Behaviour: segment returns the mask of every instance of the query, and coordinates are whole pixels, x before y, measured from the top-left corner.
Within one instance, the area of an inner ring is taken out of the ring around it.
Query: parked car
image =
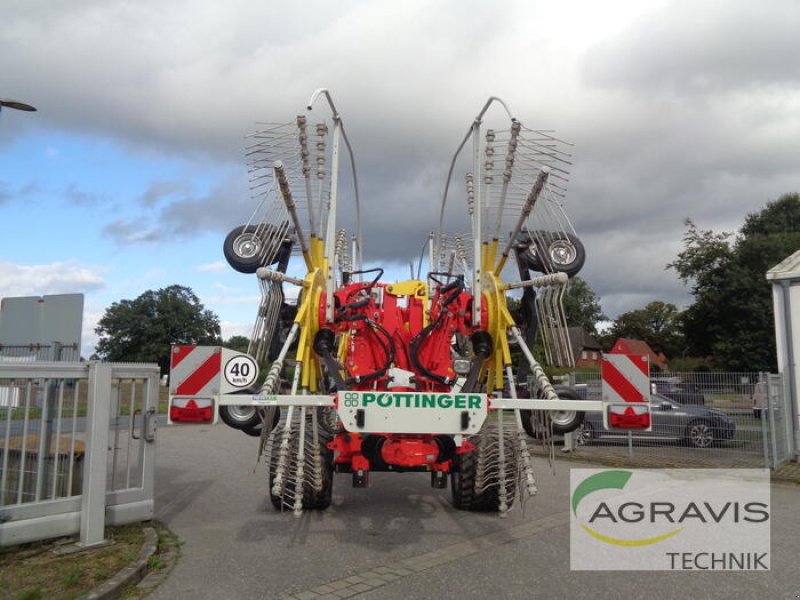
[[[699,406],[685,405],[660,394],[653,394],[651,404],[652,431],[631,431],[636,438],[683,440],[695,448],[707,448],[715,443],[731,439],[735,436],[736,427],[734,421],[724,412]],[[597,412],[587,412],[583,422],[575,432],[577,444],[584,445],[601,437],[628,436],[628,431],[617,430],[611,431],[604,429],[602,413]]]
[[[676,377],[653,377],[651,380],[651,392],[654,394],[661,394],[681,404],[703,406],[705,405],[705,398],[703,394],[697,386],[686,384]]]

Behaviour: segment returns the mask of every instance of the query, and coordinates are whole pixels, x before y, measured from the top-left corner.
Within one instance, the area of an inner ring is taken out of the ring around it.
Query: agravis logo
[[[689,570],[693,569],[732,570],[769,570],[770,507],[769,502],[769,476],[766,471],[755,469],[727,471],[707,469],[667,469],[659,470],[637,469],[573,469],[571,477],[571,564],[574,569],[607,570]]]
[[[631,471],[605,471],[591,476],[584,480],[574,491],[571,498],[572,513],[577,517],[577,509],[582,500],[594,492],[607,489],[624,489],[633,474]],[[679,528],[661,535],[636,539],[621,539],[602,534],[581,522],[580,527],[590,535],[603,542],[620,546],[643,546],[658,543],[680,533],[684,528]],[[589,523],[605,515],[613,519],[613,514],[606,503],[602,501],[589,519]]]

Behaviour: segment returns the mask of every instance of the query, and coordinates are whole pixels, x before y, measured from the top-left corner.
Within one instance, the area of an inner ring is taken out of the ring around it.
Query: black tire
[[[333,474],[333,451],[327,447],[327,443],[333,438],[320,427],[319,443],[322,473],[322,486],[320,490],[315,490],[307,478],[303,483],[302,500],[303,509],[316,510],[324,510],[332,504]],[[268,483],[269,487],[268,493],[271,503],[276,510],[291,510],[290,501],[294,496],[294,482],[290,476],[287,480],[283,494],[279,496],[272,494],[275,477],[274,472],[279,459],[278,442],[282,430],[278,429],[271,434],[276,437],[270,463]],[[309,452],[313,449],[311,421],[309,417],[306,422],[305,452]],[[290,446],[290,457],[295,458],[297,454],[299,443],[299,435],[294,434]],[[296,461],[290,459],[288,467],[291,471],[296,469]]]
[[[250,428],[261,425],[261,419],[255,406],[219,406],[219,416],[225,424],[233,428],[242,430],[246,428]]]
[[[321,462],[323,482],[322,488],[319,492],[309,487],[305,492],[303,503],[304,507],[313,510],[324,510],[331,506],[332,501],[333,481],[333,451],[327,448],[327,440],[322,434],[320,447],[321,455]]]
[[[228,233],[223,244],[223,253],[227,261],[232,268],[241,273],[250,274],[255,273],[258,268],[262,266],[263,260],[261,255],[263,248],[263,242],[256,234],[256,227],[251,225],[247,226],[243,225],[235,228]]]
[[[323,510],[329,508],[332,502],[333,474],[333,453],[328,449],[321,450],[323,485],[320,491],[314,490],[312,486],[305,482],[303,492],[303,509],[314,510]],[[269,494],[271,503],[276,510],[292,509],[294,507],[289,506],[285,499],[293,495],[294,489],[294,483],[287,480],[286,489],[283,496],[277,496],[272,493],[272,488],[274,481],[274,475],[270,474],[269,481]]]
[[[255,424],[251,424],[240,428],[244,433],[250,436],[255,437],[260,437],[262,432],[263,425],[259,416],[259,421]],[[273,419],[272,430],[276,427],[280,419],[280,407],[275,407]]]
[[[537,419],[541,419],[541,411],[527,410],[520,410],[523,427],[526,434],[533,439],[541,440],[549,435],[546,429],[544,422],[537,422]]]
[[[530,410],[520,410],[520,414],[524,431],[529,436],[533,438],[538,438],[537,433],[533,423],[534,411]]]
[[[493,465],[495,470],[499,467],[493,462],[497,457],[492,455],[497,452],[497,446],[492,447],[487,455],[481,455],[486,452],[483,436],[487,433],[481,433],[469,439],[477,447],[473,451],[456,456],[454,460],[454,470],[451,476],[451,502],[456,509],[478,512],[498,512],[500,508],[500,486],[497,472],[489,472],[485,476],[490,483],[479,490],[476,478],[479,466],[479,462],[484,461]],[[512,507],[516,495],[517,479],[517,463],[512,431],[506,431],[504,438],[504,445],[506,461],[507,505],[508,510]]]
[[[692,447],[699,448],[708,448],[712,446],[714,442],[714,430],[712,424],[707,421],[701,419],[690,422],[686,427],[685,436],[686,440]]]
[[[243,225],[235,228],[228,233],[223,244],[223,253],[226,260],[233,269],[240,273],[253,274],[260,267],[276,263],[286,263],[288,258],[287,253],[291,253],[291,240],[282,240],[275,248],[266,248],[265,244],[275,230],[274,226],[266,224],[259,228],[254,225]]]
[[[533,233],[534,240],[528,250],[527,263],[531,269],[547,273],[562,272],[571,277],[575,276],[583,267],[586,257],[585,249],[579,238],[572,234],[564,232],[556,232],[538,231]]]
[[[454,507],[459,510],[471,510],[475,484],[475,476],[477,468],[477,450],[464,454],[456,455],[453,461],[453,471],[450,478],[451,488],[451,501]]]
[[[585,412],[581,411],[553,411],[550,416],[552,423],[552,430],[554,434],[562,435],[574,431],[584,422]],[[581,399],[575,390],[568,387],[556,386],[555,390],[560,399],[579,400]]]

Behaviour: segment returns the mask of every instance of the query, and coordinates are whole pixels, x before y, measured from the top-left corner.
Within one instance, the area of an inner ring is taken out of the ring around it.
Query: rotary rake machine
[[[334,473],[350,473],[354,487],[366,487],[373,471],[426,472],[434,489],[450,486],[453,505],[459,509],[506,513],[518,494],[535,494],[536,485],[525,435],[538,421],[562,433],[578,427],[587,404],[554,388],[530,348],[539,336],[547,362],[566,366],[572,360],[561,301],[568,279],[582,268],[585,252],[561,205],[570,161],[566,145],[548,132],[526,129],[498,98],[490,98],[470,127],[451,163],[440,211],[438,230],[428,236],[428,270],[404,281],[384,282],[381,268],[363,268],[360,205],[355,164],[343,121],[325,88],[313,94],[306,114],[289,123],[264,125],[254,136],[247,157],[256,207],[248,223],[230,232],[224,243],[225,258],[236,271],[257,275],[262,297],[248,353],[257,361],[273,361],[260,389],[220,396],[219,414],[227,424],[260,438],[259,453],[268,465],[270,501],[280,510],[324,509],[330,505]],[[454,173],[462,162],[468,162],[464,192],[469,223],[466,233],[449,232],[444,226],[453,210],[447,203]],[[502,108],[504,128],[482,130],[484,116],[493,105]],[[352,234],[336,227],[345,196],[354,208],[348,221]],[[310,122],[317,101],[331,110],[329,121]],[[284,285],[300,288],[296,308],[285,302]],[[517,398],[522,370],[533,385],[527,398]],[[507,299],[514,289],[523,290],[515,320]],[[293,257],[304,263],[305,277],[288,274]],[[522,354],[523,364],[518,373],[512,363],[513,346]],[[350,169],[340,174],[340,159],[346,150]],[[471,145],[473,154],[465,160],[461,152]]]

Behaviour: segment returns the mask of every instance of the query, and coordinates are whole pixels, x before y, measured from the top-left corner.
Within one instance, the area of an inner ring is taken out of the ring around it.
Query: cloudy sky
[[[246,0],[209,1],[22,0],[2,3],[0,38],[0,95],[34,104],[37,114],[3,109],[0,123],[0,297],[85,292],[84,355],[93,349],[95,322],[112,302],[175,283],[190,286],[223,321],[223,336],[249,332],[259,294],[253,278],[235,273],[222,263],[221,243],[226,233],[251,213],[243,154],[245,136],[260,121],[288,121],[301,112],[316,87],[331,89],[355,150],[365,208],[365,259],[373,264],[394,265],[403,278],[419,247],[408,248],[409,234],[421,240],[435,226],[449,158],[488,96],[501,96],[526,126],[553,130],[576,145],[566,206],[589,254],[582,275],[600,296],[610,318],[659,298],[683,306],[690,300],[685,288],[665,266],[680,251],[686,217],[703,229],[736,230],[746,215],[800,186],[800,8],[797,0],[739,1],[626,0],[541,2],[537,0],[483,2],[452,0],[255,2]]]

